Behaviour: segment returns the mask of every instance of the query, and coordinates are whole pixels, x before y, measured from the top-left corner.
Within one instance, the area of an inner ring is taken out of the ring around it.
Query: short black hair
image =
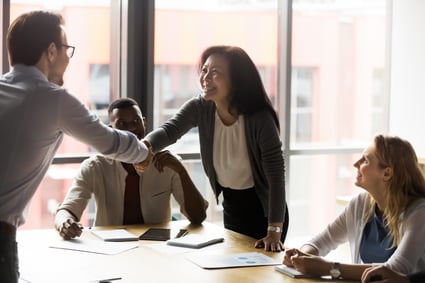
[[[140,108],[138,104],[134,99],[126,97],[122,98],[120,98],[112,102],[109,106],[108,111],[108,115],[111,115],[114,109],[120,109],[129,107],[136,106],[139,108]]]

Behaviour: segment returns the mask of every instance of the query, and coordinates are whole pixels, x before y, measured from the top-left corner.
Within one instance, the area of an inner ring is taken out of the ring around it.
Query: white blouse
[[[247,189],[254,186],[254,181],[252,176],[252,172],[247,150],[243,115],[239,115],[238,120],[233,124],[228,126],[224,124],[216,112],[215,116],[215,128],[213,146],[213,163],[217,177],[218,183],[223,187],[235,189]]]

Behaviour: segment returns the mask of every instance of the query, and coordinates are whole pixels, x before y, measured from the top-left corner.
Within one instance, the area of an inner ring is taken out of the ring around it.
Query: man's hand
[[[68,218],[58,227],[57,228],[61,237],[67,240],[77,237],[81,236],[83,230],[83,226],[78,222],[71,218]]]

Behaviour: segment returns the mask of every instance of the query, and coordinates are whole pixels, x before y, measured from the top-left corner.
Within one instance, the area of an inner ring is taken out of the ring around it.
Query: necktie
[[[143,224],[144,221],[141,210],[140,198],[139,185],[139,176],[134,168],[131,164],[124,164],[123,162],[123,166],[126,170],[128,174],[126,178],[125,192],[124,197],[124,210],[123,223],[124,225],[139,224]]]

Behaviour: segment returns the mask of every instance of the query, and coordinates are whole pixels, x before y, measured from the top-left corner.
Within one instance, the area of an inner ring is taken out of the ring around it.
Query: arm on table
[[[317,256],[318,252],[317,249],[310,245],[305,245],[298,249],[288,249],[285,253],[283,264],[294,268],[302,273],[307,274],[319,276],[323,276],[330,275],[330,270],[332,269],[334,262],[327,260],[321,256]],[[339,269],[341,273],[341,277],[345,279],[356,280],[360,280],[363,273],[366,268],[371,267],[371,265],[363,264],[347,264],[341,263]]]
[[[174,171],[178,174],[180,178],[184,196],[184,210],[188,214],[186,215],[190,222],[194,224],[200,224],[205,220],[206,216],[206,210],[208,206],[208,202],[204,200],[203,196],[200,193],[194,184],[187,171],[181,162],[173,155],[168,151],[163,151],[158,153],[154,156],[152,161],[155,167],[162,173],[164,167],[168,167]]]

